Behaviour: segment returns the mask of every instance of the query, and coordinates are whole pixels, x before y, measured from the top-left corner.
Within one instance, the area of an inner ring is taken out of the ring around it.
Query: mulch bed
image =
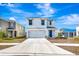
[[[52,38],[47,40],[53,43],[79,43],[79,39],[54,39]]]
[[[14,46],[15,45],[0,45],[0,50],[7,48]]]

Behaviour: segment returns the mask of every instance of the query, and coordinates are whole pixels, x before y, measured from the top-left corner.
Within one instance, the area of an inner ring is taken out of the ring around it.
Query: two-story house
[[[27,18],[26,23],[27,21],[27,38],[38,38],[51,37],[56,37],[56,27],[55,29],[53,20],[49,20],[49,18]]]
[[[16,21],[12,18],[8,19],[10,20],[6,20],[0,19],[0,31],[3,32],[4,32],[7,37],[11,37],[12,38],[25,36],[25,27],[20,24],[16,23]]]

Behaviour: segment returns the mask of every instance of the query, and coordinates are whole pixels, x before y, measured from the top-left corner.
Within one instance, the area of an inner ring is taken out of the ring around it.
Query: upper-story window
[[[52,25],[52,21],[49,21],[49,25]]]
[[[45,20],[41,20],[41,25],[45,25]]]
[[[15,22],[8,22],[9,24],[9,28],[15,28],[16,24]]]
[[[32,25],[32,20],[29,20],[29,25]]]
[[[11,23],[9,22],[8,23],[10,28]]]

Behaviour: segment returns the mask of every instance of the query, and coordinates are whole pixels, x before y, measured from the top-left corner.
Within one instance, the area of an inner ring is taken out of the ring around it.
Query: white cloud
[[[39,4],[37,5],[36,3],[37,8],[49,9],[50,7],[50,3],[45,3],[47,4]]]
[[[38,8],[40,11],[37,12],[37,14],[44,17],[48,17],[52,16],[55,12],[55,9],[51,7],[51,4],[50,3],[46,3],[44,4],[35,4],[36,8]]]
[[[10,11],[16,14],[18,14],[24,17],[33,17],[35,13],[28,12],[23,10],[19,9],[10,8]]]
[[[23,13],[25,12],[19,9],[13,9],[11,8],[10,10],[15,13]]]
[[[8,8],[11,12],[15,13],[26,16],[27,17],[49,17],[53,16],[54,12],[55,14],[55,9],[51,7],[51,4],[49,3],[37,4],[33,4],[35,5],[38,10],[39,8],[39,11],[33,12],[35,13],[26,11],[16,8],[16,5],[11,3],[0,3],[0,6],[6,6],[10,8]]]
[[[41,12],[37,12],[37,15],[42,15],[42,13]]]
[[[15,21],[17,20],[13,17],[10,17],[9,20],[13,20]]]
[[[76,24],[74,25],[79,24],[79,14],[71,14],[69,15],[60,17],[59,19],[63,21],[59,21],[61,22],[65,25],[71,25]]]

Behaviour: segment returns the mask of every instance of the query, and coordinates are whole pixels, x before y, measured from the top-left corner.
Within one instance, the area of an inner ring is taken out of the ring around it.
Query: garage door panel
[[[29,33],[28,37],[29,36],[31,38],[40,38],[45,37],[45,31],[43,30],[30,30]]]

